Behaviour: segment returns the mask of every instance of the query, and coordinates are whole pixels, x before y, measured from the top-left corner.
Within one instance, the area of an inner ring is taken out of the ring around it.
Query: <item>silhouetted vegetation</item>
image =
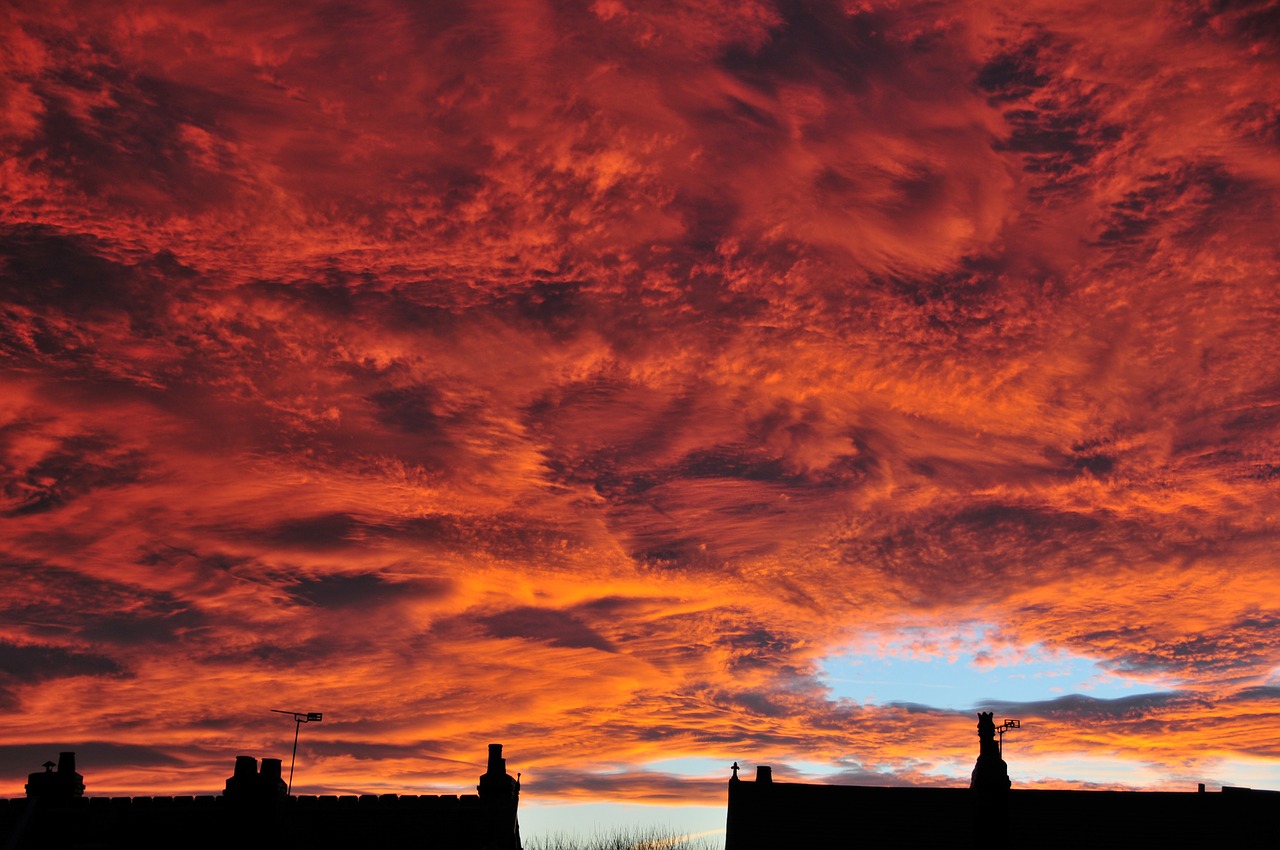
[[[691,836],[674,830],[651,827],[638,828],[625,828],[584,838],[559,833],[525,840],[525,850],[720,850],[723,845],[723,836]]]

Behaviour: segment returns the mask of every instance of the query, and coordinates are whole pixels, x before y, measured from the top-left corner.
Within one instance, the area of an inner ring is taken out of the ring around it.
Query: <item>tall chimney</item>
[[[259,783],[259,792],[265,800],[285,797],[288,793],[288,786],[282,777],[282,760],[275,758],[263,758],[261,764],[261,771],[258,779]]]
[[[243,780],[252,781],[256,778],[258,773],[257,758],[250,756],[237,756],[235,761],[234,778]]]
[[[241,755],[236,757],[233,775],[226,780],[224,794],[227,799],[239,805],[253,798],[259,780],[257,758],[250,756]]]
[[[520,847],[517,813],[520,786],[518,781],[506,774],[506,762],[502,755],[503,744],[489,744],[487,770],[479,779],[477,789],[479,793],[483,833],[480,845],[488,850],[512,850]]]
[[[76,771],[75,752],[59,752],[59,759],[57,771],[57,784],[60,789],[60,793],[76,797],[83,796],[85,788],[83,777]]]
[[[506,773],[506,767],[505,760],[502,756],[503,744],[488,744],[488,761],[487,772],[492,775],[500,775],[504,776]]]

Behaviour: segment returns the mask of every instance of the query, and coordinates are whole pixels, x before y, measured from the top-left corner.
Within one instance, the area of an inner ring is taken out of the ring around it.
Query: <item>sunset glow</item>
[[[475,786],[489,741],[502,742],[529,804],[723,805],[729,764],[772,764],[780,779],[963,785],[977,753],[973,713],[981,704],[1024,725],[1007,743],[1014,786],[1178,788],[1227,783],[1280,788],[1280,9],[1277,0],[1161,2],[585,2],[41,3],[0,6],[0,554],[0,753],[5,797],[60,749],[76,749],[90,794],[218,792],[237,754],[288,756],[294,725],[269,709],[325,712],[302,731],[296,792],[459,792]]]

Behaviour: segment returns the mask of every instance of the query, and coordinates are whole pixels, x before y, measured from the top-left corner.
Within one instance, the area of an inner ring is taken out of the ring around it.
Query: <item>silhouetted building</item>
[[[979,755],[971,775],[971,810],[969,818],[973,847],[994,850],[1005,850],[1008,846],[1008,800],[1011,784],[1006,763],[1002,757],[1002,749],[996,742],[996,730],[992,712],[979,712],[977,728],[980,742]]]
[[[1035,850],[1161,848],[1165,850],[1210,850],[1277,846],[1280,821],[1280,792],[1224,787],[1220,793],[1190,792],[1138,792],[1011,789],[1005,764],[988,731],[995,732],[988,714],[979,721],[980,752],[970,788],[847,786],[773,782],[771,767],[758,766],[755,781],[739,780],[736,768],[729,782],[725,850],[766,850],[837,847],[855,849],[930,850],[952,848]]]
[[[75,769],[75,752],[60,752],[56,769],[54,762],[47,762],[43,765],[44,771],[31,773],[25,788],[28,797],[36,797],[66,803],[83,795],[85,788],[83,778]]]
[[[972,771],[970,788],[977,791],[998,794],[1010,790],[1011,784],[1006,763],[1002,757],[1002,752],[996,741],[996,730],[992,712],[979,712],[978,732],[980,741],[979,756]]]
[[[479,778],[478,795],[425,795],[289,796],[281,776],[281,760],[264,758],[260,767],[252,756],[238,756],[221,796],[85,797],[83,777],[75,771],[75,753],[62,752],[55,770],[52,761],[28,778],[25,798],[0,800],[0,848],[7,850],[93,848],[97,850],[158,850],[162,848],[266,848],[286,845],[315,850],[327,848],[415,847],[424,850],[521,850],[517,811],[521,783],[507,774],[500,744],[489,744],[487,771]]]

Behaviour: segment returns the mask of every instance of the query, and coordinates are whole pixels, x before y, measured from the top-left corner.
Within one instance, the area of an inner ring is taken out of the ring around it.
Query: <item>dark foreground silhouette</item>
[[[980,748],[969,789],[816,785],[774,782],[769,766],[758,766],[754,782],[739,780],[736,763],[729,783],[725,850],[775,850],[846,847],[851,848],[1018,850],[1173,848],[1191,850],[1276,846],[1276,828],[1280,820],[1280,792],[1224,787],[1220,793],[1145,792],[1013,790],[991,714],[979,714]],[[420,850],[522,850],[518,822],[519,780],[508,775],[500,744],[490,744],[487,771],[480,777],[476,795],[289,796],[278,759],[240,756],[221,796],[108,798],[84,796],[85,784],[69,751],[29,777],[26,798],[0,801],[0,850],[64,849],[259,848],[290,846],[314,850],[338,848],[414,847]]]
[[[63,752],[57,765],[46,763],[44,772],[31,773],[24,798],[0,801],[0,850],[93,848],[99,850],[190,848],[272,848],[288,846],[314,850],[333,848],[413,847],[422,850],[521,850],[517,810],[521,783],[507,774],[501,744],[490,744],[487,771],[480,777],[476,795],[288,796],[279,759],[264,758],[260,767],[254,757],[240,756],[221,796],[86,797],[84,779],[76,770],[74,753]]]
[[[994,738],[996,729],[990,714],[979,715],[980,750],[969,789],[820,785],[774,782],[770,766],[758,766],[755,781],[738,780],[736,769],[729,783],[725,850],[778,850],[782,848],[880,848],[899,850],[935,850],[939,848],[971,848],[975,850],[1096,850],[1154,848],[1165,850],[1215,850],[1279,846],[1280,792],[1224,787],[1220,793],[1190,792],[1139,792],[1012,789],[1005,762]]]

